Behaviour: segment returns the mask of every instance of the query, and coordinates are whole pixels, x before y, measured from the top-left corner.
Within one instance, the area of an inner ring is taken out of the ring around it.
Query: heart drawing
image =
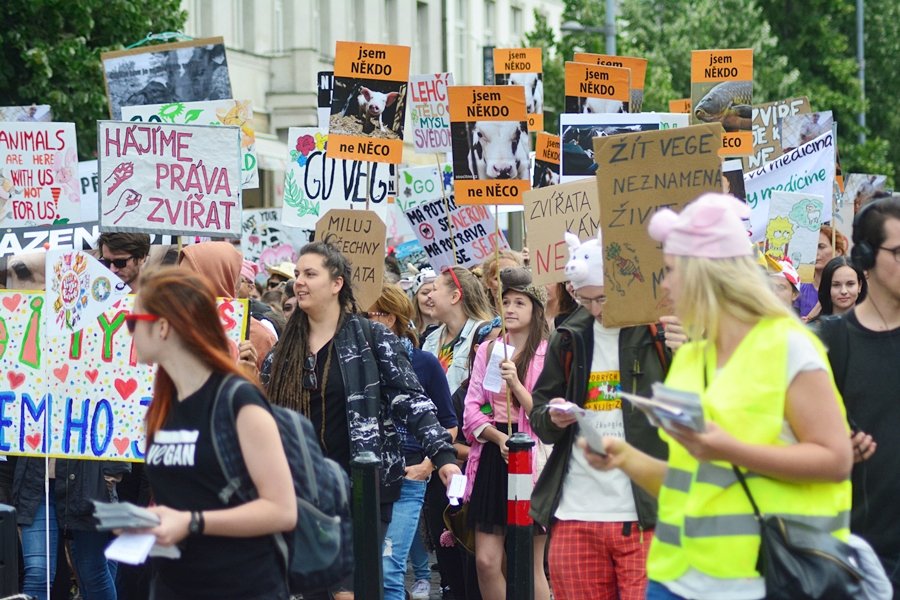
[[[53,369],[53,373],[56,378],[61,382],[65,383],[69,370],[69,366],[66,364],[62,366]]]
[[[97,369],[91,369],[84,372],[85,377],[92,383],[96,382],[99,372]]]
[[[26,442],[33,450],[37,450],[41,443],[42,438],[42,434],[38,433],[27,435],[24,437]]]
[[[120,455],[125,455],[130,445],[130,438],[125,437],[123,438],[114,438],[113,443],[119,454]]]
[[[19,294],[15,294],[10,296],[4,297],[2,301],[4,307],[11,312],[15,312],[19,305],[23,297]]]
[[[137,381],[133,378],[126,380],[117,378],[113,384],[124,401],[136,391],[138,385]]]
[[[20,386],[24,382],[26,377],[24,373],[18,373],[10,370],[7,374],[7,378],[12,389],[15,389]]]

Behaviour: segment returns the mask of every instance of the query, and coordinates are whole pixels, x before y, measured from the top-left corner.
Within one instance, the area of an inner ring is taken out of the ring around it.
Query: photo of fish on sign
[[[714,50],[696,50],[691,53],[691,82],[692,124],[720,123],[725,131],[720,156],[744,156],[753,154],[752,114],[753,76],[753,49],[718,49]]]

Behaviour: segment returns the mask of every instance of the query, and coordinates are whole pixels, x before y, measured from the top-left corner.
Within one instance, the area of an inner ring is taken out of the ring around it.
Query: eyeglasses
[[[880,246],[879,249],[893,254],[895,261],[900,262],[900,245],[893,248],[883,247],[885,246]]]
[[[449,273],[456,287],[460,294],[460,300],[463,296],[463,289],[453,267],[445,266],[441,269],[441,274]]]
[[[284,281],[269,280],[267,284],[267,289],[271,290],[280,288],[285,286],[287,282],[286,280]]]
[[[377,311],[370,311],[366,313],[366,314],[369,319],[377,318],[382,317],[387,317],[389,313]]]
[[[317,360],[317,355],[314,353],[309,353],[304,360],[303,368],[303,372],[301,384],[303,389],[308,390],[314,390],[318,389],[318,384],[316,372]]]
[[[156,315],[140,313],[131,313],[125,317],[125,322],[128,332],[133,335],[135,330],[136,324],[139,321],[156,322],[160,317]]]
[[[130,261],[136,257],[130,256],[132,257],[115,259],[103,258],[98,259],[101,264],[108,269],[112,264],[118,269],[122,269],[126,267],[129,261]]]
[[[579,295],[576,295],[576,300],[584,306],[589,306],[595,303],[602,305],[606,300],[605,294],[594,297],[587,297]]]

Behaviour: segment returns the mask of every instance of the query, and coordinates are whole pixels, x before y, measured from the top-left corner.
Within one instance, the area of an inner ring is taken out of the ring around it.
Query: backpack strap
[[[571,371],[574,355],[572,344],[572,335],[567,331],[559,329],[561,340],[560,346],[562,351],[561,360],[563,367],[565,385],[568,391],[568,386],[571,375]]]
[[[653,323],[648,326],[650,333],[660,361],[664,374],[668,373],[669,362],[666,356],[664,341],[665,341],[665,334],[663,326],[661,324]]]
[[[238,388],[245,383],[242,379],[232,374],[227,374],[217,389],[213,405],[210,426],[212,441],[217,460],[226,480],[226,484],[218,495],[221,502],[226,506],[234,494],[238,492],[243,499],[254,498],[255,492],[243,459],[237,435],[234,407],[234,397]]]

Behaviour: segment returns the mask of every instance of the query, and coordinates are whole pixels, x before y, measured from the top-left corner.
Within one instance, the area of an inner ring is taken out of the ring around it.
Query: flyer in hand
[[[619,391],[619,395],[630,402],[636,407],[646,414],[649,420],[653,425],[667,429],[672,429],[676,424],[699,433],[705,431],[705,423],[699,394],[675,389],[656,382],[652,387],[653,391],[652,399]]]

